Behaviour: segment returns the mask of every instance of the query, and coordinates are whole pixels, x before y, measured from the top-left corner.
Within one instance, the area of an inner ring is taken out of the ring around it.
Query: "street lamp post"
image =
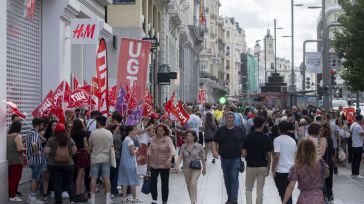
[[[290,90],[291,92],[295,92],[296,91],[294,81],[294,6],[303,6],[303,4],[294,4],[294,0],[291,0],[291,59],[291,73]],[[290,102],[291,108],[294,104],[294,100],[293,94],[291,94],[291,98]]]
[[[276,19],[274,19],[274,61],[275,59],[274,63],[275,73],[277,73],[277,51],[276,53],[277,45],[276,47],[277,39],[276,30],[279,29],[284,29],[280,27],[278,29],[276,26]]]

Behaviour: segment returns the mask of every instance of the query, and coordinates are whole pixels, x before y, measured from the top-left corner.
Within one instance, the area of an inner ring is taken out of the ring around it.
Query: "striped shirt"
[[[28,164],[31,165],[43,165],[47,164],[46,156],[45,155],[43,151],[43,145],[42,147],[41,137],[37,130],[33,129],[28,133],[28,134],[26,137],[27,156]],[[34,152],[32,143],[33,144],[35,144],[37,146],[38,152]]]

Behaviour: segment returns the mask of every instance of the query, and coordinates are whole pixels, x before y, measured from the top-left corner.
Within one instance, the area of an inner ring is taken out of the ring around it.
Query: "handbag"
[[[110,154],[110,166],[114,168],[118,167],[117,166],[116,163],[116,159],[114,147],[112,146],[111,145]]]
[[[240,158],[241,165],[239,170],[241,174],[242,173],[245,171],[245,164],[243,160],[241,159]]]
[[[151,192],[151,178],[149,176],[145,176],[144,179],[143,184],[141,190],[142,193],[146,194],[150,194]]]
[[[202,167],[201,168],[201,164],[200,160],[194,160],[190,162],[189,167],[192,169],[196,170],[200,170]]]

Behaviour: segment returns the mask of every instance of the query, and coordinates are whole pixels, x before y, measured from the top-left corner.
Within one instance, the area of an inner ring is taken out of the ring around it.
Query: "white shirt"
[[[363,133],[363,130],[361,126],[356,122],[351,125],[350,129],[352,133],[352,147],[363,147],[363,136],[360,134]]]
[[[198,137],[199,133],[199,130],[202,126],[202,121],[197,115],[193,114],[192,115],[191,113],[190,118],[187,123],[188,125],[188,130],[195,130]]]
[[[86,125],[88,125],[86,127],[88,131],[92,132],[97,129],[96,124],[96,122],[97,124],[96,119],[90,119],[88,120]]]
[[[289,173],[290,168],[294,165],[294,159],[297,147],[296,144],[295,140],[291,137],[287,135],[281,135],[276,138],[275,138],[273,143],[274,147],[274,152],[276,153],[280,153],[279,159],[275,170],[279,173]]]

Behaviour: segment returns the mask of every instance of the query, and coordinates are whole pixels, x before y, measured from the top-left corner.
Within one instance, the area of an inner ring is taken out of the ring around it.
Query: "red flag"
[[[200,89],[198,93],[198,100],[200,104],[205,104],[206,100],[206,90],[204,89]]]
[[[76,90],[78,88],[79,84],[79,83],[75,75],[73,73],[72,75],[72,86],[73,84],[72,90]]]
[[[187,122],[189,120],[190,116],[185,110],[183,107],[183,105],[181,101],[179,99],[178,104],[176,108],[178,115],[176,116],[180,122],[183,127]]]
[[[91,89],[90,85],[82,87],[76,90],[71,93],[69,102],[68,107],[69,108],[73,108],[80,107],[84,105],[89,105],[90,98],[90,94],[89,90]]]
[[[86,80],[83,80],[83,86],[89,85],[88,84]]]
[[[53,94],[52,89],[47,95],[40,105],[32,112],[33,117],[35,118],[48,117],[51,113],[51,111],[54,106]]]
[[[118,67],[117,78],[117,89],[115,90],[120,90],[120,86],[125,90],[127,86],[131,87],[136,83],[136,103],[138,104],[144,101],[147,77],[148,64],[150,52],[150,42],[141,40],[123,38],[121,39],[120,50]]]
[[[94,94],[97,98],[99,96],[98,81],[97,77],[92,77],[92,90],[93,96]]]
[[[172,95],[165,105],[165,110],[166,112],[170,112],[171,110],[175,108],[173,103],[175,95],[175,90],[172,94]]]
[[[137,97],[136,90],[136,86],[135,84],[132,86],[130,91],[128,90],[128,86],[127,88],[127,92],[129,91],[129,95],[128,92],[126,95],[127,99],[126,101],[128,102],[127,106],[128,112],[129,112],[137,107]]]
[[[153,107],[152,103],[153,97],[149,92],[150,91],[146,90],[145,101],[143,109],[143,116],[148,116],[152,113]]]
[[[11,109],[11,113],[16,115],[22,119],[25,120],[27,116],[25,112],[24,113],[20,112],[20,111],[17,106],[17,105],[12,102],[7,100],[3,100],[3,103],[7,104],[10,108]]]
[[[109,90],[108,97],[109,97],[108,102],[109,100],[109,105],[115,107],[116,103],[116,86],[112,86]]]
[[[98,101],[98,111],[99,111],[103,114],[108,114],[109,107],[108,100],[108,76],[107,57],[106,44],[105,39],[101,38],[99,43],[99,47],[97,52],[96,63],[96,70],[98,81],[98,85],[100,96],[99,94]]]

